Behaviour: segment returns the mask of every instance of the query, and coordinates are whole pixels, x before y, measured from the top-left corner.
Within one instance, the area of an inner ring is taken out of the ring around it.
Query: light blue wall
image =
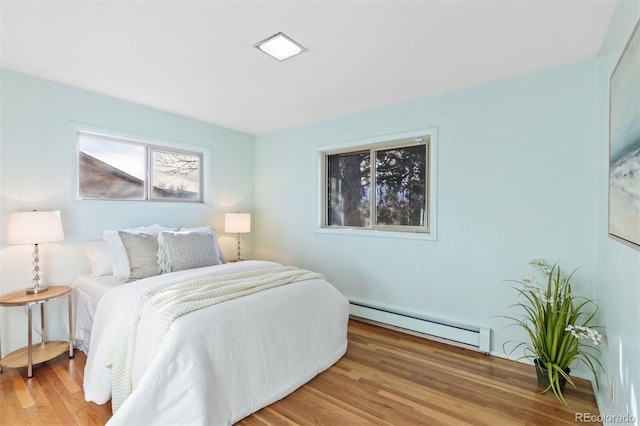
[[[515,313],[507,309],[516,297],[505,280],[519,279],[532,272],[526,264],[533,258],[542,257],[570,269],[578,267],[575,290],[588,297],[595,296],[598,210],[598,174],[602,142],[598,137],[598,64],[594,61],[413,100],[256,137],[256,199],[256,256],[319,270],[347,296],[384,305],[466,323],[488,326],[494,331],[492,350],[501,354],[504,339],[525,338],[515,327],[500,331],[506,323],[496,316]],[[438,241],[429,241],[314,234],[318,214],[316,146],[429,127],[438,126]]]
[[[89,266],[80,243],[101,238],[103,230],[159,223],[166,226],[188,226],[209,225],[223,231],[224,213],[237,210],[252,211],[254,197],[253,136],[108,97],[3,69],[0,74],[1,102],[1,154],[0,292],[4,293],[28,287],[31,279],[30,254],[32,249],[27,246],[7,246],[5,237],[8,213],[16,211],[32,210],[61,210],[65,236],[64,242],[42,245],[45,282],[51,284],[70,284],[79,274],[88,272]],[[76,200],[76,156],[72,122],[79,122],[130,133],[203,147],[210,153],[209,176],[206,186],[206,204],[81,201]],[[26,320],[21,309],[0,308],[2,323],[2,353],[26,344]],[[219,232],[222,248],[227,256],[234,256],[234,236]],[[52,318],[51,336],[65,335],[54,307],[50,311]],[[252,234],[243,237],[245,254],[252,258]]]
[[[600,318],[606,329],[608,347],[603,352],[603,362],[605,370],[601,377],[603,384],[602,388],[598,393],[598,400],[601,412],[611,415],[632,415],[636,417],[637,426],[640,414],[640,252],[611,239],[607,235],[608,207],[608,142],[609,120],[609,78],[640,16],[640,1],[619,1],[601,49],[599,61],[600,115],[598,178],[599,200],[597,283],[597,295],[601,308]]]

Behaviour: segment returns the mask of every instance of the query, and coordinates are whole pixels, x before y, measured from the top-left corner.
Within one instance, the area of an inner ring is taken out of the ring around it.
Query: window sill
[[[434,233],[403,232],[393,231],[387,231],[367,229],[343,228],[316,228],[314,233],[321,234],[326,234],[359,237],[375,237],[384,238],[405,239],[429,241],[436,241],[438,236]]]

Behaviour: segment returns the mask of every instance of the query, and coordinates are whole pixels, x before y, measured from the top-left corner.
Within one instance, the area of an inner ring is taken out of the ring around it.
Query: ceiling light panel
[[[253,45],[257,48],[276,59],[280,61],[290,58],[308,50],[299,43],[281,32]]]

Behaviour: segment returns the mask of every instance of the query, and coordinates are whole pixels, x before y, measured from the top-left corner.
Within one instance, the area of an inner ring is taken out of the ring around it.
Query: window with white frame
[[[411,233],[432,234],[434,230],[434,210],[431,184],[433,180],[432,148],[435,131],[426,131],[418,135],[389,140],[356,143],[321,151],[322,167],[322,205],[321,226],[322,230],[341,229],[407,232]]]
[[[203,202],[202,188],[203,174],[203,153],[150,144],[86,131],[77,131],[78,159],[78,195],[80,199],[91,200],[126,200],[159,201]]]

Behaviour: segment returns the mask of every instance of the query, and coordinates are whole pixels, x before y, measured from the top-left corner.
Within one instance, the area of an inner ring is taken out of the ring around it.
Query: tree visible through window
[[[425,145],[381,150],[376,152],[376,163],[375,167],[376,183],[376,214],[377,224],[384,225],[419,226],[424,226],[424,216],[426,209],[426,166],[427,158]]]
[[[201,163],[201,156],[197,155],[179,152],[152,151],[153,159],[152,165],[153,169],[153,196],[159,198],[178,198],[189,199],[198,198],[198,191],[193,191],[199,186]]]
[[[428,198],[429,136],[391,142],[373,146],[364,150],[341,152],[325,155],[326,186],[325,203],[326,208],[325,227],[342,227],[365,228],[421,232],[429,232]]]
[[[370,194],[370,151],[328,156],[328,226],[370,227]]]
[[[202,153],[173,150],[101,135],[83,132],[78,132],[79,177],[78,182],[78,195],[82,199],[135,200],[172,200],[198,202],[202,202]]]

